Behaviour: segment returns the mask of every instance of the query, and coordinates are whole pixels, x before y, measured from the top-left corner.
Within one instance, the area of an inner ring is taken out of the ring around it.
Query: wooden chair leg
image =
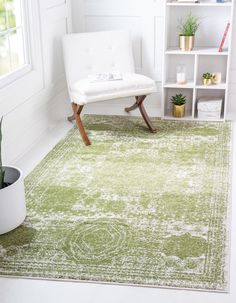
[[[71,122],[75,120],[75,115],[73,113],[71,116],[67,117],[67,119],[70,123]]]
[[[80,115],[82,111],[83,107],[83,106],[72,103],[72,106],[76,123],[78,127],[82,138],[86,146],[91,145],[90,141],[85,131]]]
[[[135,97],[136,101],[132,106],[125,108],[125,111],[128,112],[129,112],[138,108],[139,97]]]
[[[139,105],[139,109],[144,120],[149,129],[152,133],[156,133],[157,131],[157,130],[153,125],[147,113],[143,104],[143,103],[142,101]]]
[[[76,120],[75,113],[74,115],[74,110],[73,110],[73,114],[71,116],[67,117],[67,120],[70,122],[74,122],[72,121]],[[82,110],[81,108],[81,110],[80,113]],[[73,108],[73,104],[72,107]]]
[[[135,97],[136,101],[131,107],[125,108],[125,111],[128,112],[129,112],[138,108],[140,108],[139,109],[144,120],[150,131],[153,133],[157,132],[157,130],[153,125],[144,107],[143,103],[146,97],[145,95],[143,96],[137,96]]]

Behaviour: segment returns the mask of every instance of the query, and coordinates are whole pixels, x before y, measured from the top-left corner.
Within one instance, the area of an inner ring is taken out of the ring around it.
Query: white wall
[[[118,29],[130,29],[133,36],[134,44],[134,52],[137,71],[152,77],[158,82],[158,95],[152,96],[150,101],[146,103],[148,107],[149,114],[154,116],[160,114],[161,100],[161,88],[160,84],[162,71],[163,28],[164,24],[164,0],[76,0],[72,0],[72,9],[73,31],[78,32]],[[123,106],[132,100],[120,100],[119,102],[115,101],[91,105],[87,108],[87,112],[96,113],[104,113],[124,114]],[[230,98],[228,108],[228,117],[236,116],[236,46],[233,42],[233,51],[231,68],[230,87]],[[236,41],[236,30],[234,30],[234,36],[233,41]],[[236,29],[236,19],[233,28]]]
[[[4,122],[3,131],[4,135],[3,146],[3,157],[4,163],[13,163],[32,147],[39,138],[45,134],[47,130],[60,124],[71,111],[68,100],[63,64],[61,45],[61,36],[70,31],[71,27],[71,12],[70,1],[72,1],[72,11],[74,31],[88,31],[124,28],[130,29],[133,35],[136,66],[138,72],[151,76],[158,82],[158,93],[150,97],[146,107],[151,116],[160,116],[161,87],[160,83],[162,70],[161,65],[163,17],[163,0],[43,0],[34,0],[38,5],[40,13],[39,28],[40,34],[34,38],[40,43],[40,53],[38,57],[38,72],[34,82],[23,79],[18,89],[14,89],[10,86],[0,90],[0,116],[4,114]],[[85,112],[106,114],[124,114],[124,107],[134,101],[124,99],[89,105],[85,108]],[[231,75],[230,98],[228,111],[230,116],[236,112],[236,45],[234,42],[231,69]],[[236,41],[236,30],[232,41]],[[236,29],[236,20],[232,28]]]
[[[37,9],[39,20],[34,16],[35,22],[38,22],[39,31],[33,33],[34,37],[40,45],[39,49],[40,51],[37,58],[37,63],[40,62],[41,66],[38,70],[37,77],[37,81],[33,78],[31,82],[27,77],[22,78],[20,87],[16,88],[12,84],[0,90],[0,116],[4,114],[3,135],[3,162],[9,164],[14,162],[33,146],[40,137],[44,135],[47,130],[64,120],[66,116],[70,111],[70,106],[68,100],[63,63],[61,44],[61,36],[67,32],[71,31],[71,13],[70,0],[35,0],[38,5]]]

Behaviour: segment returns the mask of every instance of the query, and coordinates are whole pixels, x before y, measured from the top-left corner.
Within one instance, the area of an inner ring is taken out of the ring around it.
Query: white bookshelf
[[[223,100],[223,107],[220,121],[224,121],[226,116],[229,85],[229,77],[231,50],[232,28],[235,5],[234,0],[230,0],[224,3],[217,3],[216,0],[203,0],[199,3],[179,3],[169,0],[165,0],[164,60],[163,69],[163,85],[162,116],[164,119],[193,120],[198,120],[197,113],[197,100],[201,97],[221,97]],[[191,51],[184,52],[179,49],[178,38],[179,38],[178,25],[181,18],[185,18],[190,12],[194,15],[200,18],[201,25],[195,37],[195,48]],[[177,93],[181,93],[187,96],[186,111],[185,117],[181,118],[174,118],[172,115],[172,105],[170,101],[171,97]],[[217,72],[222,72],[222,83],[217,85],[205,86],[202,83],[202,74],[209,71],[210,73]],[[179,86],[176,82],[176,76],[177,66],[181,64],[186,66],[187,83]],[[230,29],[225,43],[223,52],[217,52],[228,21],[231,23]]]

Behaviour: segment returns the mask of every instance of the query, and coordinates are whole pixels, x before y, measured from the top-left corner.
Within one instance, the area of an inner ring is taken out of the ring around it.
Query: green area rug
[[[0,275],[57,279],[80,280],[154,286],[226,291],[228,282],[228,229],[229,197],[230,187],[229,183],[231,139],[231,123],[178,122],[153,120],[159,131],[155,134],[148,133],[141,118],[99,116],[86,116],[85,124],[93,145],[85,148],[75,127],[48,155],[26,179],[26,186],[28,215],[24,225],[10,233],[0,237]]]

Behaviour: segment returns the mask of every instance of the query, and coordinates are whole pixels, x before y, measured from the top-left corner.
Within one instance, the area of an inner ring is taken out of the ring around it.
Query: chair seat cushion
[[[91,82],[89,78],[79,80],[70,87],[70,91],[71,101],[77,104],[82,105],[89,103],[108,100],[113,99],[134,96],[147,95],[156,92],[156,87],[155,82],[151,79],[145,76],[138,74],[122,74],[123,80],[105,81]]]

